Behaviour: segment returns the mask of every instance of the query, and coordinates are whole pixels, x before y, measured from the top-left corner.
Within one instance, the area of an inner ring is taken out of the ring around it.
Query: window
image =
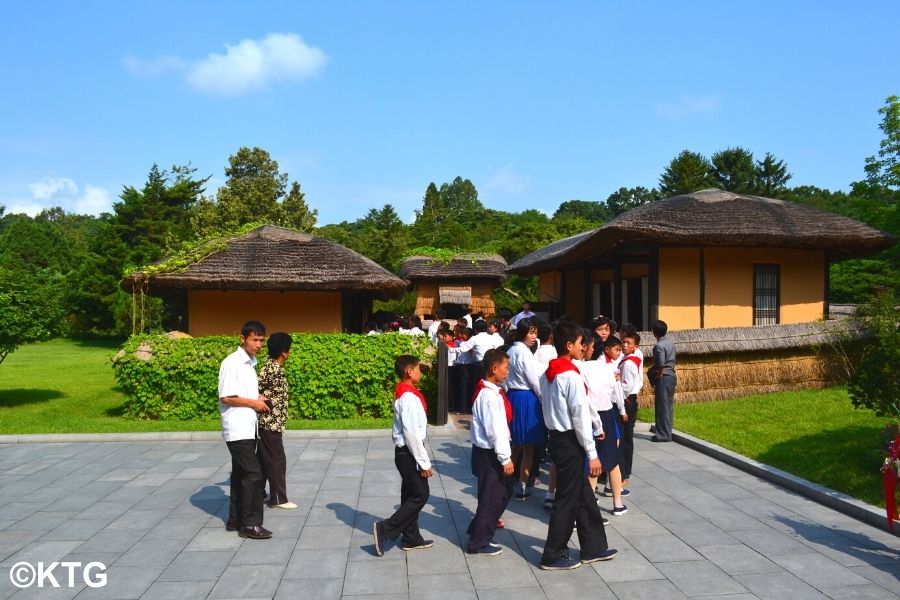
[[[753,325],[773,325],[779,323],[780,303],[780,267],[776,265],[754,265],[753,319]]]

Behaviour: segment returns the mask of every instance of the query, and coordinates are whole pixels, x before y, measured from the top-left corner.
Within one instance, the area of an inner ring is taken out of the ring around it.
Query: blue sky
[[[358,219],[369,209],[390,203],[409,221],[429,182],[445,183],[458,175],[473,180],[486,207],[512,211],[534,208],[550,213],[569,199],[603,200],[620,186],[654,186],[667,163],[684,148],[707,154],[739,144],[761,158],[767,150],[786,161],[794,177],[789,184],[844,189],[863,176],[864,157],[876,153],[881,136],[878,111],[889,94],[900,94],[900,1],[791,1],[499,2],[160,2],[22,2],[6,5],[0,27],[3,91],[0,98],[0,202],[10,211],[30,213],[57,204],[71,212],[95,213],[109,209],[124,185],[142,186],[152,165],[190,164],[212,179],[208,194],[223,182],[227,157],[243,145],[264,147],[303,189],[321,224]]]

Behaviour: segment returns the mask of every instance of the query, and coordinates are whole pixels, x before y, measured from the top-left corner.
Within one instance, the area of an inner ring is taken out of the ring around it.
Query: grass
[[[776,393],[703,404],[675,405],[675,428],[741,454],[879,506],[884,506],[880,469],[884,456],[880,434],[887,421],[868,410],[852,408],[846,388],[836,387],[820,390],[805,390]],[[638,414],[641,420],[653,422],[653,409],[644,409]]]
[[[116,385],[110,360],[118,345],[113,342],[56,339],[45,343],[25,345],[9,355],[0,366],[0,434],[57,433],[100,433],[186,431],[220,431],[220,420],[198,421],[144,421],[127,419],[122,416],[126,398]],[[289,420],[288,429],[363,429],[390,428],[391,419],[362,418],[318,421]]]

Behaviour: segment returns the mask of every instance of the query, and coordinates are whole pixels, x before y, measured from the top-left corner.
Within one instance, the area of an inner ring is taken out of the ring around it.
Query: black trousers
[[[283,442],[283,434],[260,427],[258,431],[259,438],[257,448],[257,454],[263,474],[268,483],[270,492],[269,497],[269,505],[272,506],[287,503],[288,499],[286,489],[286,457]]]
[[[230,488],[229,520],[236,521],[242,527],[263,525],[263,499],[264,477],[256,453],[256,440],[252,439],[225,442],[232,457],[232,470]]]
[[[557,487],[553,512],[551,516],[541,564],[551,564],[566,555],[569,539],[577,522],[577,533],[582,557],[592,556],[608,549],[608,544],[600,510],[584,469],[585,452],[578,442],[574,431],[569,430],[565,432],[549,431],[549,449],[550,455],[557,469]]]
[[[675,375],[664,375],[661,379],[657,380],[655,390],[655,436],[659,439],[668,441],[672,439],[674,400],[674,395],[677,381]]]
[[[395,465],[401,476],[401,505],[394,514],[384,521],[384,532],[387,539],[394,540],[401,535],[404,543],[412,545],[418,545],[424,542],[418,526],[418,515],[427,502],[430,494],[428,480],[420,476],[417,464],[410,451],[405,447],[395,447]]]
[[[489,544],[493,537],[496,529],[497,521],[505,510],[512,494],[514,481],[513,477],[504,475],[502,466],[493,449],[484,449],[473,445],[472,450],[473,463],[478,475],[477,481],[478,486],[477,493],[478,503],[475,515],[468,527],[467,532],[469,536],[469,550],[475,550],[481,548]]]
[[[626,423],[621,423],[623,432],[620,448],[621,452],[620,468],[622,479],[625,480],[629,479],[632,471],[634,448],[634,430],[638,408],[637,395],[633,394],[627,397],[625,401],[625,408],[628,419]]]

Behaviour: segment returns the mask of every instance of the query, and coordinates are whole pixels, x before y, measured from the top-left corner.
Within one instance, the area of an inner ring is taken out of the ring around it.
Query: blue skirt
[[[619,465],[619,452],[617,446],[617,442],[620,436],[616,420],[616,409],[614,407],[606,411],[598,412],[602,422],[605,435],[604,440],[597,440],[596,444],[603,471],[608,472]]]
[[[543,444],[545,439],[545,431],[539,398],[531,390],[509,390],[508,395],[512,407],[513,417],[511,428],[512,445],[528,445]]]

